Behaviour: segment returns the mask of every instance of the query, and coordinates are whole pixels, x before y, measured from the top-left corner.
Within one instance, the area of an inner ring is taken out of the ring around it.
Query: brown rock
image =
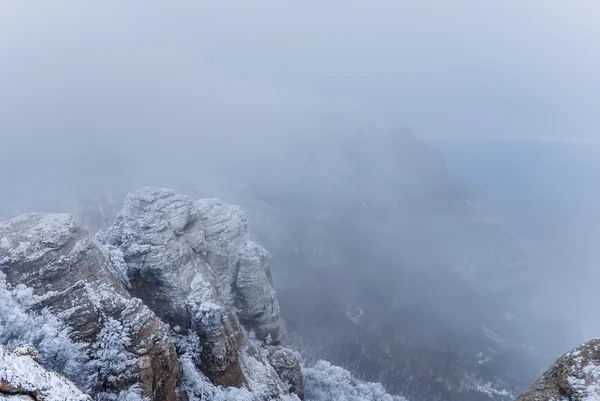
[[[575,401],[587,401],[600,400],[600,339],[594,339],[561,356],[551,365],[528,391],[518,397],[516,401],[560,401],[564,400]]]
[[[279,346],[268,347],[268,359],[271,365],[275,369],[281,380],[289,385],[289,392],[298,395],[299,399],[304,399],[304,392],[303,379],[300,364],[300,359],[297,353],[289,349]]]
[[[179,372],[177,358],[168,327],[149,309],[140,300],[131,297],[119,279],[114,267],[101,247],[66,214],[26,214],[0,224],[0,269],[6,276],[7,282],[14,286],[21,284],[33,289],[35,296],[31,306],[32,310],[48,308],[68,326],[72,340],[88,344],[92,361],[95,357],[93,351],[99,335],[108,321],[117,320],[128,334],[131,340],[126,349],[133,357],[133,366],[116,381],[109,381],[100,374],[97,383],[91,387],[99,391],[118,392],[139,382],[146,396],[154,400],[174,401]]]
[[[30,347],[24,347],[11,353],[4,347],[0,345],[0,399],[7,400],[64,401],[92,401],[91,397],[81,392],[75,385],[56,373],[45,370],[35,359],[36,351]]]

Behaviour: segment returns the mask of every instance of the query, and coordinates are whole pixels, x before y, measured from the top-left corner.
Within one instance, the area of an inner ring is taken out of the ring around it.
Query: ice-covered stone
[[[92,401],[91,397],[83,393],[71,382],[54,372],[47,371],[36,361],[35,350],[31,348],[17,350],[11,353],[5,347],[0,345],[0,400],[9,400],[13,401],[20,400],[51,401]]]
[[[266,250],[253,242],[249,241],[239,250],[239,259],[237,263],[237,272],[234,285],[235,291],[235,305],[238,310],[238,316],[243,324],[255,330],[258,339],[265,339],[269,337],[271,343],[277,342],[279,338],[279,305],[275,291],[272,286],[269,264],[270,256]]]
[[[123,208],[107,232],[107,238],[110,244],[121,249],[133,295],[140,298],[164,320],[173,326],[185,331],[192,330],[198,333],[203,343],[200,367],[216,384],[230,386],[242,386],[245,382],[239,363],[237,351],[241,330],[235,315],[219,298],[216,275],[204,258],[206,251],[205,228],[198,212],[189,198],[177,194],[170,190],[146,188],[129,195],[125,201]]]
[[[300,356],[298,353],[286,348],[279,346],[268,347],[268,359],[282,380],[290,385],[288,390],[293,393],[297,394],[300,398],[304,398],[304,387],[302,373],[300,367]]]
[[[214,199],[195,202],[170,190],[148,188],[129,195],[110,228],[93,239],[67,214],[28,214],[0,224],[0,324],[10,324],[10,330],[0,330],[0,341],[11,349],[32,339],[34,344],[43,346],[40,363],[54,368],[53,355],[64,358],[67,364],[56,369],[78,379],[73,382],[99,400],[141,399],[146,396],[152,400],[203,399],[212,393],[219,399],[296,399],[303,394],[300,364],[297,355],[279,345],[279,306],[271,281],[268,252],[250,240],[245,216],[239,208]],[[21,335],[36,325],[40,326],[37,334]],[[35,354],[19,347],[15,355]],[[177,338],[177,352],[172,339]]]
[[[89,385],[92,392],[119,392],[137,383],[141,385],[144,394],[153,400],[175,400],[175,385],[178,380],[178,362],[168,327],[156,317],[154,313],[139,300],[131,297],[119,279],[107,254],[84,230],[80,229],[70,216],[62,214],[26,214],[0,224],[0,271],[5,277],[6,284],[12,288],[28,288],[31,292],[27,305],[28,312],[32,314],[47,309],[67,327],[72,340],[87,345],[88,366],[93,367],[102,363],[96,350],[109,321],[117,321],[130,340],[125,348],[131,358],[128,364],[111,366],[111,380],[98,368],[95,378],[91,378]]]
[[[120,250],[132,294],[140,298],[162,318],[181,333],[191,332],[197,334],[202,345],[199,358],[194,360],[198,369],[215,384],[227,386],[248,387],[255,383],[251,377],[260,365],[268,378],[282,388],[283,393],[288,391],[267,358],[261,359],[250,368],[252,357],[244,354],[247,342],[242,325],[254,332],[261,341],[276,344],[279,338],[279,305],[271,283],[267,251],[249,240],[246,217],[239,207],[225,204],[217,199],[207,199],[194,202],[189,198],[167,189],[146,188],[129,195],[106,236],[109,246]]]

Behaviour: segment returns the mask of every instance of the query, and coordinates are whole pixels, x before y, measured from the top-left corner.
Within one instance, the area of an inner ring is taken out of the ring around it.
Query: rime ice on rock
[[[180,400],[296,401],[305,394],[298,353],[279,346],[279,306],[272,284],[267,251],[249,239],[246,217],[239,208],[211,199],[194,202],[169,190],[145,189],[129,196],[122,211],[107,232],[99,234],[97,243],[67,215],[28,214],[0,224],[0,343],[8,347],[0,349],[0,382],[8,376],[48,394],[46,400],[90,400],[66,380],[40,367],[55,369],[75,381],[79,388],[90,392],[96,401],[113,401]],[[317,386],[308,398],[314,401],[332,401],[331,394],[347,397],[359,394],[358,400],[400,400],[387,394],[380,385],[364,383],[354,379],[343,369],[327,365],[325,369],[308,369],[310,385]],[[16,376],[24,372],[2,360],[27,359],[21,366],[37,366],[45,382]],[[33,400],[29,395],[3,395],[0,399]],[[40,350],[38,357],[33,352],[26,344],[35,344]],[[172,325],[172,332],[155,314]],[[325,381],[314,381],[323,372]],[[39,365],[31,358],[39,358]]]
[[[91,397],[83,393],[72,383],[58,374],[46,370],[37,362],[34,348],[24,348],[18,349],[11,353],[4,346],[0,346],[0,399],[3,399],[3,394],[9,400],[18,400],[71,401],[92,401]]]
[[[515,401],[560,401],[564,400],[575,401],[595,401],[600,400],[600,339],[594,339],[580,346],[558,358],[542,375],[530,389],[519,397]]]
[[[237,351],[240,334],[236,316],[230,312],[219,298],[216,274],[204,259],[206,251],[205,229],[198,212],[189,198],[161,189],[144,189],[128,196],[122,209],[107,233],[109,243],[121,249],[133,295],[140,298],[166,322],[185,331],[192,330],[198,333],[203,343],[201,361],[198,367],[207,373],[218,385],[241,386],[244,382],[238,358]]]
[[[271,283],[268,264],[269,256],[265,250],[249,240],[248,229],[245,214],[236,206],[227,205],[216,199],[194,201],[167,189],[147,188],[128,195],[121,211],[107,232],[107,241],[122,252],[131,294],[140,298],[164,320],[184,333],[190,331],[197,334],[202,345],[200,358],[186,359],[186,367],[192,359],[194,365],[216,385],[252,388],[252,383],[261,383],[251,378],[259,370],[264,371],[267,379],[278,385],[272,388],[286,387],[266,357],[257,359],[244,353],[248,343],[241,325],[256,332],[259,339],[264,340],[269,336],[275,344],[279,338],[279,305]],[[287,390],[275,391],[272,395],[285,394]],[[297,359],[294,368],[300,372]]]
[[[86,364],[96,375],[85,380],[93,393],[118,393],[136,384],[140,385],[144,395],[153,400],[174,400],[178,368],[177,358],[168,327],[157,318],[155,314],[138,299],[132,298],[122,284],[106,253],[84,230],[80,229],[72,218],[63,214],[26,214],[0,224],[0,271],[3,276],[4,288],[15,296],[24,291],[29,291],[28,301],[21,305],[29,316],[50,312],[66,328],[72,341],[87,347]],[[110,378],[103,375],[102,360],[94,349],[106,327],[111,321],[116,321],[130,334],[131,340],[127,347],[132,359],[122,371],[112,369]]]

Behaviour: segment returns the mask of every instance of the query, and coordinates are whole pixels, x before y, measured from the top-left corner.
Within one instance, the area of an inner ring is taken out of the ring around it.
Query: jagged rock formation
[[[66,214],[27,214],[0,224],[0,270],[5,276],[7,284],[13,288],[20,286],[32,290],[32,298],[27,307],[32,314],[46,309],[59,318],[68,328],[72,341],[87,345],[88,366],[98,366],[89,385],[92,392],[116,393],[136,384],[140,385],[144,394],[153,400],[175,400],[178,380],[178,364],[174,346],[167,326],[147,307],[138,299],[132,298],[124,287],[108,257],[99,245]],[[129,357],[122,365],[115,364],[111,349],[119,345],[122,349],[116,350]],[[106,358],[112,363],[104,364]]]
[[[282,380],[289,385],[288,391],[292,393],[297,394],[300,398],[304,398],[304,386],[302,373],[298,367],[299,366],[298,362],[300,357],[296,352],[280,346],[272,346],[267,348],[268,354],[268,359],[270,363],[274,368]]]
[[[213,383],[220,385],[252,388],[252,369],[257,369],[256,361],[267,365],[260,369],[275,382],[291,377],[287,372],[279,377],[267,359],[257,358],[251,363],[246,355],[241,359],[240,348],[248,343],[242,324],[249,330],[254,330],[258,339],[274,345],[279,341],[279,306],[269,278],[268,252],[249,240],[246,218],[239,208],[224,204],[215,199],[192,202],[189,198],[165,189],[144,189],[128,196],[123,207],[105,236],[116,258],[120,257],[126,271],[131,293],[140,298],[163,319],[179,332],[197,334],[202,344],[202,353],[196,366],[209,377]],[[301,375],[297,357],[289,368]],[[301,394],[300,380],[290,386]]]
[[[78,358],[74,363],[57,366],[99,400],[122,399],[121,394],[131,388],[152,400],[174,400],[189,389],[178,387],[180,369],[208,392],[213,385],[245,387],[248,394],[268,398],[303,393],[299,356],[279,345],[279,306],[271,284],[267,251],[249,240],[245,217],[239,208],[213,200],[194,202],[169,190],[146,189],[128,196],[123,209],[104,237],[110,242],[106,245],[96,242],[66,214],[26,214],[0,224],[0,288],[3,304],[0,308],[0,323],[20,329],[38,324],[46,326],[34,329],[44,333],[15,340],[15,333],[0,329],[0,339],[12,345],[32,341],[42,344],[55,333],[68,333],[66,348],[72,347]],[[51,313],[51,329],[43,317],[46,310]],[[183,357],[192,362],[194,371],[181,361]],[[172,336],[178,337],[179,359]],[[247,338],[247,330],[256,333],[256,339]],[[213,382],[202,383],[204,374]],[[25,321],[15,325],[16,318]]]
[[[92,401],[91,397],[83,393],[72,383],[56,373],[47,371],[38,363],[36,351],[30,347],[22,347],[10,353],[5,347],[0,345],[0,400],[23,401]]]
[[[270,256],[266,250],[250,240],[246,216],[239,207],[223,204],[219,199],[205,199],[194,202],[205,228],[206,248],[206,259],[213,268],[218,276],[218,289],[228,304],[233,302],[238,310],[237,314],[242,323],[254,329],[258,338],[263,339],[270,335],[272,342],[277,342],[279,335],[279,305],[276,294],[272,285],[269,264]]]
[[[518,397],[516,401],[593,401],[600,400],[600,339],[594,339],[580,346],[558,358],[543,374],[537,382],[526,392]]]
[[[189,198],[168,191],[146,190],[128,197],[122,210],[109,230],[107,238],[110,244],[118,248],[122,253],[133,295],[142,299],[163,319],[184,332],[190,330],[197,331],[203,343],[201,370],[208,372],[214,383],[227,386],[240,386],[245,383],[239,363],[237,351],[242,335],[235,318],[218,300],[217,287],[217,279],[213,270],[202,257],[206,250],[204,227],[197,211]]]
[[[0,224],[0,343],[21,354],[19,345],[34,344],[40,348],[40,366],[63,373],[98,401],[173,400],[196,400],[293,401],[305,395],[299,354],[280,345],[279,305],[271,283],[270,256],[262,247],[249,240],[246,218],[239,208],[214,199],[194,201],[168,190],[146,189],[128,196],[123,209],[107,233],[100,232],[95,241],[66,214],[28,214]],[[325,374],[320,390],[307,400],[330,401],[320,396],[327,392],[347,400],[359,390],[360,400],[391,399],[381,385],[365,383],[353,379],[346,370],[345,377],[353,383],[328,391],[327,386],[336,387],[339,370],[318,371],[308,368],[315,375]],[[43,400],[22,393],[0,394],[0,399]],[[14,375],[18,368],[6,364],[8,374]],[[214,384],[230,385],[235,387],[221,387]],[[43,387],[51,393],[56,389]]]

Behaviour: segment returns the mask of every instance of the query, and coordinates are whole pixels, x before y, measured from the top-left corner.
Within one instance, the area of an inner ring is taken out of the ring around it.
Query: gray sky
[[[213,1],[135,2],[107,1],[85,2],[57,0],[50,2],[3,2],[0,18],[0,136],[10,135],[103,132],[141,134],[152,131],[170,135],[185,131],[222,130],[223,116],[233,125],[289,119],[304,113],[331,113],[375,122],[382,126],[408,125],[420,136],[573,141],[598,141],[600,86],[596,73],[600,70],[600,3],[593,1],[464,1],[353,1]]]

